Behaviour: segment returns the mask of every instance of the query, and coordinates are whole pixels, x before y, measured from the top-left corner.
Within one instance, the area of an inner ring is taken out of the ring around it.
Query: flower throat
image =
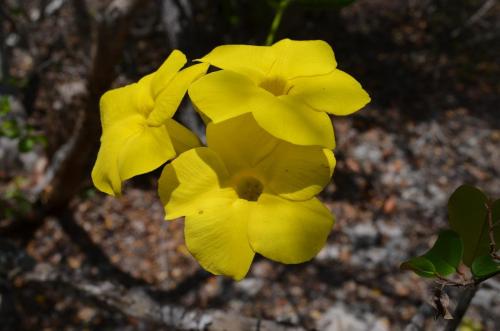
[[[239,198],[244,199],[250,201],[257,201],[263,190],[263,186],[261,182],[257,179],[253,177],[243,177],[237,181],[235,188]]]

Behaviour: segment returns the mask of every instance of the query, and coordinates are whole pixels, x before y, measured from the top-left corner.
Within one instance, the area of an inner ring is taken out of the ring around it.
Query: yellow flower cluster
[[[227,275],[239,280],[247,274],[255,253],[283,263],[302,263],[314,257],[323,246],[334,223],[334,216],[315,196],[330,182],[336,161],[332,150],[335,146],[333,127],[328,114],[347,115],[357,111],[369,102],[369,96],[355,79],[338,69],[331,47],[324,40],[296,41],[284,39],[271,46],[230,45],[217,47],[196,64],[182,70],[187,58],[180,52],[175,50],[157,71],[130,85],[107,92],[101,99],[101,118],[103,131],[99,153],[92,174],[93,182],[99,190],[112,195],[120,195],[122,182],[136,175],[152,171],[173,158],[164,168],[159,181],[159,194],[169,221],[185,216],[185,240],[188,249],[205,269],[215,274]],[[207,122],[207,147],[201,147],[198,138],[190,131],[172,119],[186,91],[197,110]],[[209,65],[222,69],[205,75]]]

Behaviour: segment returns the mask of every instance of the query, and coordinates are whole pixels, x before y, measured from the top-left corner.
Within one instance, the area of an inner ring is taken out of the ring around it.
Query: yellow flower
[[[259,253],[267,258],[284,263],[302,263],[314,257],[323,246],[334,222],[333,214],[315,197],[330,180],[335,164],[335,159],[331,150],[316,146],[298,146],[276,138],[259,127],[250,113],[219,123],[210,123],[207,128],[207,147],[200,147],[186,151],[165,167],[159,181],[159,194],[165,209],[167,221],[185,216],[185,238],[188,249],[205,269],[215,274],[228,275],[238,280],[243,278],[248,271],[255,253]]]
[[[223,70],[208,74],[193,84],[189,89],[189,95],[196,107],[211,120],[217,123],[244,113],[251,112],[261,127],[276,137],[300,145],[320,145],[332,149],[335,143],[332,125],[327,113],[338,115],[348,115],[360,109],[371,100],[356,80],[346,73],[336,69],[336,63],[332,49],[326,42],[318,40],[304,41],[296,41],[284,39],[271,46],[227,45],[217,47],[200,60]]]
[[[174,50],[167,59],[157,71],[144,77],[136,83],[108,91],[101,97],[100,104],[102,129],[101,146],[92,173],[92,179],[96,188],[110,195],[120,195],[123,181],[139,174],[146,173],[155,169],[179,153],[192,147],[199,146],[198,138],[190,131],[172,119],[189,85],[206,72],[208,64],[200,64],[189,67],[179,72],[186,62],[186,57],[182,52]]]

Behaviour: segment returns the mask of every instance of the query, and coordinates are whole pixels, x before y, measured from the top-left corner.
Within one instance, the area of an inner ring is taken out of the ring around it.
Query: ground
[[[423,302],[429,299],[434,284],[398,267],[408,257],[423,253],[435,240],[437,231],[447,225],[447,198],[462,182],[476,185],[492,196],[500,198],[500,130],[499,99],[498,26],[494,26],[500,10],[496,5],[477,24],[466,23],[482,2],[467,1],[444,12],[445,1],[426,3],[359,0],[339,13],[291,7],[278,35],[296,38],[322,38],[332,43],[340,67],[358,79],[373,98],[371,104],[353,116],[332,118],[337,140],[335,152],[338,162],[332,182],[320,197],[336,216],[336,223],[323,250],[311,262],[289,267],[257,256],[247,277],[239,282],[203,273],[184,245],[182,220],[166,222],[156,191],[158,172],[129,181],[121,198],[107,197],[88,186],[73,202],[77,222],[92,240],[84,243],[78,231],[63,230],[55,219],[48,220],[27,245],[28,252],[37,259],[89,277],[101,277],[102,262],[88,242],[96,244],[119,271],[168,293],[187,280],[189,285],[174,301],[189,308],[233,310],[247,316],[271,319],[323,330],[400,330],[408,323]],[[23,155],[25,169],[13,167],[2,169],[0,186],[8,187],[16,175],[27,179],[19,185],[28,186],[37,181],[37,170],[71,131],[71,107],[78,107],[85,95],[84,78],[86,54],[69,49],[85,39],[71,28],[53,35],[73,16],[70,6],[64,4],[59,11],[46,19],[32,37],[39,50],[53,39],[55,50],[50,52],[47,67],[39,70],[40,80],[34,105],[22,115],[47,135],[49,142],[48,154],[36,150],[31,158]],[[57,290],[49,293],[29,287],[19,289],[19,308],[24,329],[56,330],[61,329],[156,329],[148,322],[131,319],[84,299]],[[116,85],[136,79],[159,64],[169,48],[163,30],[153,18],[155,9],[153,5],[141,10],[139,22],[130,39]],[[487,330],[500,330],[499,278],[488,281],[476,296],[465,320]],[[188,46],[196,57],[221,42],[261,42],[263,27],[215,36],[211,28],[203,33],[210,38],[201,45]],[[39,59],[20,44],[12,44],[11,76],[26,80]],[[196,16],[197,24],[206,24],[219,6],[208,6]],[[250,14],[234,24],[251,24],[255,19]],[[429,319],[429,330],[442,324]],[[236,14],[252,4],[232,8]],[[224,28],[224,23],[214,23],[214,30]],[[453,302],[457,291],[450,291]]]

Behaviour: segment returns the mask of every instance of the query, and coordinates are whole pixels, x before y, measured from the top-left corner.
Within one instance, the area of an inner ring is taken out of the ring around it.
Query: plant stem
[[[489,202],[485,204],[488,212],[488,216],[489,233],[488,231],[490,242],[490,254],[492,258],[497,260],[500,259],[500,255],[496,254],[497,249],[495,240],[494,231],[493,213],[491,203]]]
[[[444,331],[454,331],[457,329],[461,322],[474,296],[479,288],[479,286],[469,286],[464,289],[460,295],[457,305],[453,314],[453,319],[449,320],[445,327]]]
[[[292,0],[281,0],[278,6],[273,20],[271,26],[269,33],[266,39],[266,45],[271,45],[274,41],[275,35],[278,29],[281,22],[282,16],[285,10],[289,5],[291,1]]]

